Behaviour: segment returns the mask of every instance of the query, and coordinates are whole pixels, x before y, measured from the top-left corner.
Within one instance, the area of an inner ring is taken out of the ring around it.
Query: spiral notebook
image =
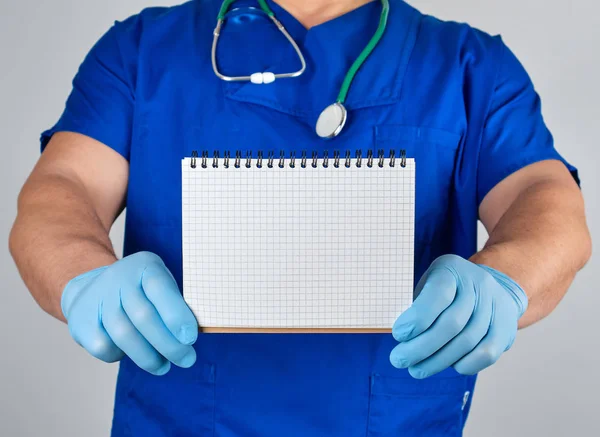
[[[310,152],[312,153],[274,152],[251,154],[197,152],[182,161],[183,265],[184,296],[204,332],[389,332],[395,320],[413,302],[415,180],[415,162],[402,151],[368,151]]]

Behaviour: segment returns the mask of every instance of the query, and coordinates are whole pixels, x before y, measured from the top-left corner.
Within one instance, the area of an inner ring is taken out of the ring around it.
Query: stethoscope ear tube
[[[212,67],[216,76],[222,80],[230,82],[250,81],[256,84],[268,84],[273,82],[278,79],[291,78],[297,77],[303,74],[306,69],[306,61],[302,52],[297,44],[280,21],[278,21],[274,14],[263,1],[259,1],[263,10],[269,17],[293,47],[301,64],[301,68],[296,71],[288,73],[275,74],[271,72],[256,72],[248,76],[228,76],[220,72],[218,68],[217,57],[218,42],[228,8],[234,0],[226,0],[223,4],[217,23],[213,33],[213,40],[211,54]],[[264,9],[263,2],[267,10]]]

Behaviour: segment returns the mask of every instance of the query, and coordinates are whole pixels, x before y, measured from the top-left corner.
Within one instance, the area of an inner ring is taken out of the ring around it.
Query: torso
[[[325,142],[315,135],[314,126],[320,111],[335,100],[346,71],[375,30],[381,6],[375,1],[352,13],[306,32],[292,17],[273,5],[275,12],[307,55],[308,67],[304,76],[267,85],[225,83],[214,76],[210,61],[212,34],[220,1],[197,1],[163,11],[148,11],[137,19],[146,26],[141,34],[136,91],[136,111],[131,149],[125,253],[149,250],[161,255],[181,286],[181,159],[195,151],[244,151],[307,152],[404,149],[417,163],[415,274],[416,281],[436,257],[447,252],[469,257],[476,249],[477,204],[473,181],[483,113],[491,90],[492,72],[482,59],[486,49],[492,50],[495,42],[489,36],[477,47],[467,26],[443,23],[422,15],[399,0],[393,0],[387,34],[357,76],[348,97],[349,121],[340,137]],[[144,374],[126,359],[122,365],[115,415],[114,435],[135,435],[302,436],[366,435],[461,436],[465,393],[472,390],[475,378],[460,376],[451,370],[425,381],[417,381],[388,364],[394,341],[390,335],[269,335],[201,335],[197,344],[198,364],[190,371],[175,370],[160,380]],[[220,69],[233,75],[259,71],[293,71],[297,66],[293,51],[269,20],[238,15],[224,28],[219,51]],[[464,93],[470,87],[480,90],[478,97]]]

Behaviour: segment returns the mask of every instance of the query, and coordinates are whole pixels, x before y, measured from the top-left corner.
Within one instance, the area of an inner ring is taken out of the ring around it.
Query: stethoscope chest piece
[[[316,127],[316,133],[322,138],[329,139],[338,136],[342,130],[347,120],[347,111],[343,104],[336,102],[325,109],[319,116]]]

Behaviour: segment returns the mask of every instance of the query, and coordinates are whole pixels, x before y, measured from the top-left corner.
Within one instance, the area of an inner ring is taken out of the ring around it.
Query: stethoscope
[[[322,138],[330,139],[338,136],[346,124],[348,114],[344,105],[351,85],[357,73],[380,41],[386,29],[389,12],[389,0],[380,0],[383,7],[378,27],[372,38],[355,61],[344,78],[337,100],[322,111],[316,125],[316,133]],[[216,56],[218,42],[225,17],[235,0],[225,0],[222,5],[217,18],[217,23],[214,33],[211,58],[213,69],[217,77],[226,81],[247,81],[257,84],[271,84],[277,79],[298,77],[303,74],[306,69],[306,61],[301,50],[282,24],[277,19],[265,0],[257,0],[262,10],[273,22],[293,47],[301,63],[301,67],[298,71],[280,74],[275,74],[271,72],[257,72],[247,76],[237,76],[233,77],[224,75],[218,70]]]

